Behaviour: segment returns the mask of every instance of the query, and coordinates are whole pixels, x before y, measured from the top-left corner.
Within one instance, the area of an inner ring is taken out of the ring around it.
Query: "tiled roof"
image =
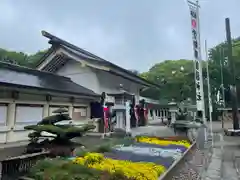
[[[0,62],[0,85],[11,86],[27,88],[31,88],[35,89],[51,91],[62,93],[66,93],[78,95],[91,96],[100,96],[91,90],[77,84],[73,82],[70,78],[62,76],[54,75],[56,74],[36,70],[20,66],[18,66],[6,63]]]

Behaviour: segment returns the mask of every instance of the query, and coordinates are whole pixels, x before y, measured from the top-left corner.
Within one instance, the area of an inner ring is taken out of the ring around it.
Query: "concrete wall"
[[[86,117],[82,118],[83,122],[90,118],[90,100],[83,100],[79,99],[74,103],[71,102],[70,98],[64,97],[60,97],[54,96],[51,101],[46,101],[46,96],[34,93],[35,94],[19,92],[19,98],[15,99],[11,98],[11,92],[1,91],[0,94],[0,108],[3,114],[6,109],[6,116],[0,114],[0,143],[4,143],[21,141],[28,140],[28,133],[30,132],[24,130],[24,126],[32,124],[36,124],[38,120],[49,115],[50,115],[51,108],[55,107],[60,107],[64,106],[64,107],[68,108],[70,116],[72,115],[74,107],[83,107],[83,109],[86,109]],[[19,121],[19,115],[17,115],[21,109],[26,111],[20,113],[22,119],[26,118],[27,119],[31,118],[34,120],[23,121]],[[39,115],[40,109],[42,109],[42,114]],[[21,106],[26,107],[26,108],[18,108]],[[29,105],[29,110],[27,109]],[[38,117],[41,116],[43,117]]]

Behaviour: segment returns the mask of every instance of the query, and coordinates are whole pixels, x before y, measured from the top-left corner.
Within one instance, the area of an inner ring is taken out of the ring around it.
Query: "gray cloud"
[[[33,53],[49,46],[46,39],[41,36],[40,31],[44,29],[102,57],[126,68],[145,71],[156,63],[168,59],[192,58],[192,51],[189,12],[188,7],[185,0],[153,0],[149,1],[143,0],[124,0],[120,1],[106,0],[74,0],[68,1],[64,0],[52,1],[43,0],[39,1],[25,0],[18,1],[14,0],[0,0],[0,47],[13,50]],[[240,36],[240,22],[238,19],[240,12],[237,8],[240,7],[240,0],[200,0],[201,6],[201,40],[207,39],[210,47],[224,40],[225,38],[224,17],[231,17],[232,33],[233,37]]]

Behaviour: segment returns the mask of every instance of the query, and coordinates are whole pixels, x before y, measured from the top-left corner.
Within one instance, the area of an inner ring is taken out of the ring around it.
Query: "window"
[[[87,117],[87,107],[75,107],[73,108],[72,119],[75,120],[80,120],[88,118]]]
[[[6,125],[7,117],[7,106],[8,108],[7,104],[0,104],[0,124],[2,125]]]
[[[16,104],[16,112],[15,117],[17,125],[18,124],[35,124],[40,121],[42,120],[43,116],[43,106],[39,105],[22,105],[18,104],[17,106]]]

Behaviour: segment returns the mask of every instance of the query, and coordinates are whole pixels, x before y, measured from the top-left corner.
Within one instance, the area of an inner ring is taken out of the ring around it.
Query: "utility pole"
[[[219,54],[220,52],[220,66],[221,70],[220,68],[221,76],[221,88],[222,92],[223,106],[225,109],[225,97],[224,82],[223,72],[224,60],[224,56],[225,58],[224,52],[224,48],[220,47]]]
[[[225,57],[224,52],[224,47],[220,47],[219,51],[220,59],[220,66],[221,70],[220,68],[221,78],[221,85],[222,95],[223,103],[222,105],[224,110],[225,107],[225,91],[224,84],[223,73],[223,69]],[[221,122],[222,126],[222,130],[224,127],[224,111],[223,109],[222,111],[222,124]]]
[[[230,19],[228,18],[225,19],[226,33],[227,47],[228,51],[227,51],[229,66],[229,71],[231,75],[231,83],[230,87],[231,95],[232,113],[233,119],[233,128],[234,130],[238,130],[239,129],[238,112],[238,104],[237,99],[236,86],[235,69],[233,61],[232,48],[232,41],[231,34],[230,23]]]

